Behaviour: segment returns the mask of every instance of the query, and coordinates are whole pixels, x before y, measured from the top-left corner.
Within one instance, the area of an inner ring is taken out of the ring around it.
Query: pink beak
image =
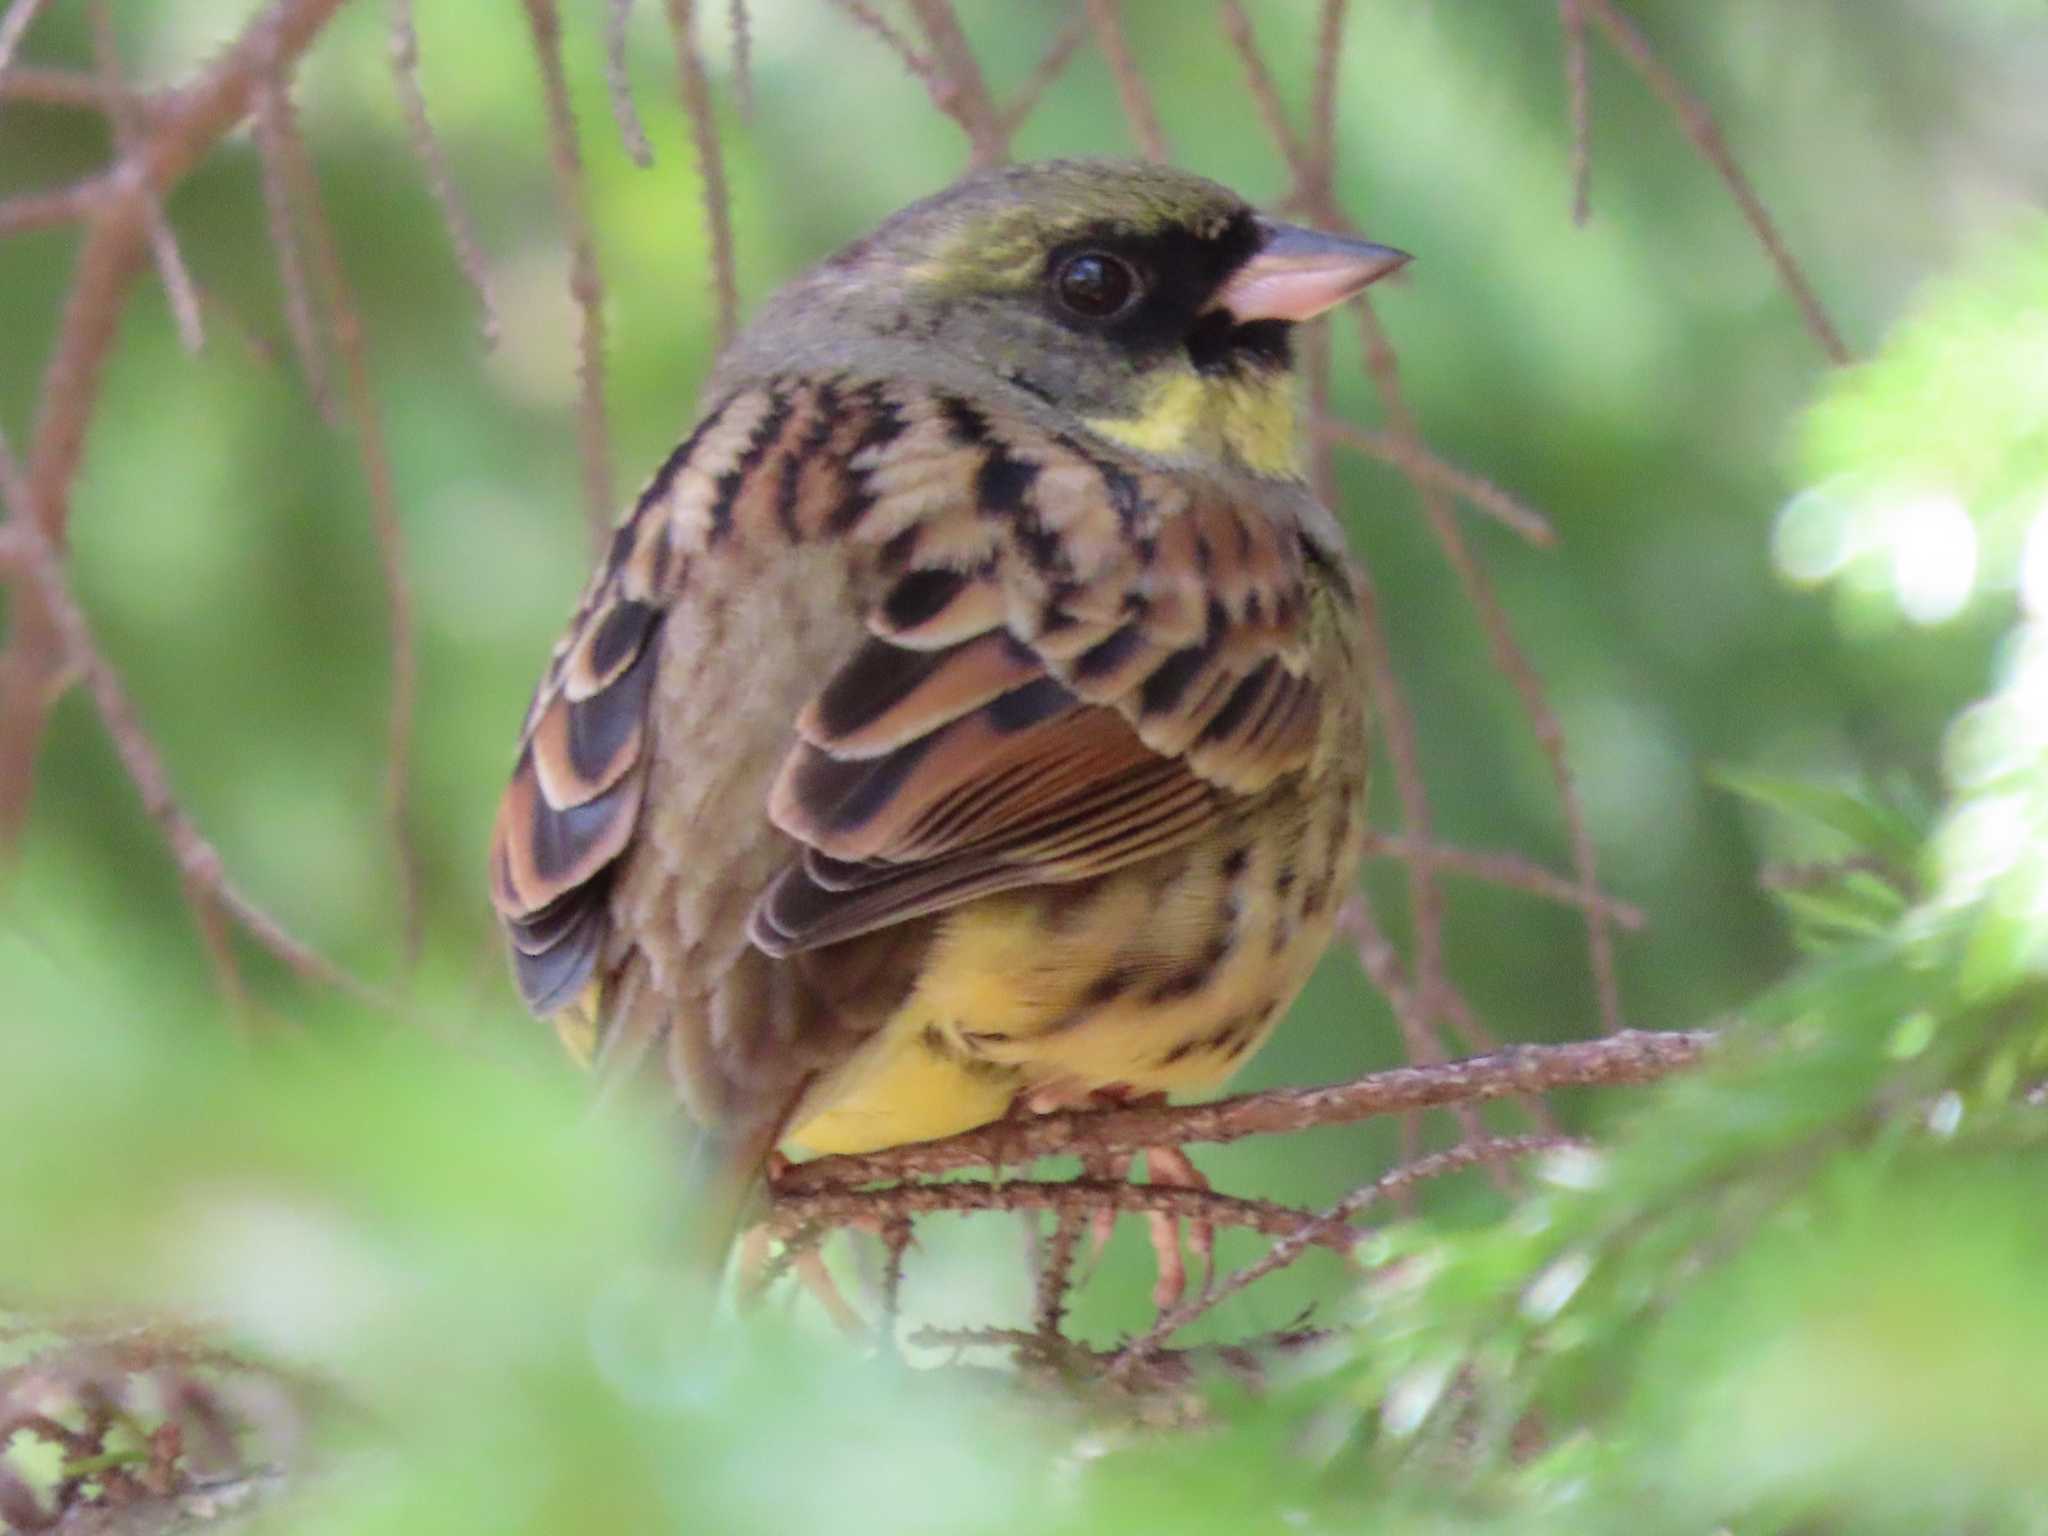
[[[1217,303],[1241,322],[1272,320],[1295,322],[1308,320],[1356,295],[1369,284],[1399,269],[1412,259],[1407,253],[1361,240],[1262,219],[1258,222],[1266,237],[1258,252],[1221,287]]]

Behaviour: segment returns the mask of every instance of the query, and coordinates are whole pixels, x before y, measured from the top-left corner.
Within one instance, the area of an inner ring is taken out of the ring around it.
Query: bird
[[[1261,1046],[1321,955],[1365,845],[1369,742],[1362,616],[1341,525],[1304,479],[1293,330],[1406,263],[1402,251],[1278,220],[1212,180],[1154,163],[1058,159],[976,172],[892,216],[771,296],[714,365],[694,424],[618,521],[532,696],[490,842],[490,889],[525,1003],[607,1079],[665,1082],[686,1111],[705,1197],[731,1226],[775,1157],[872,1151],[961,1132],[1017,1112],[1215,1090]]]

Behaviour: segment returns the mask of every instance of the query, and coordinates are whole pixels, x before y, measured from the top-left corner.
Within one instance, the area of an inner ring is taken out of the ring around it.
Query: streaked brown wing
[[[771,955],[813,948],[1004,888],[1080,878],[1174,847],[1313,754],[1320,701],[1307,672],[1309,606],[1303,544],[1291,526],[1216,489],[1121,464],[1061,433],[991,417],[962,398],[872,380],[768,381],[724,400],[671,456],[619,528],[538,688],[491,841],[492,889],[528,1005],[545,1014],[576,999],[605,951],[613,878],[633,845],[655,725],[648,717],[666,612],[694,562],[822,542],[845,550],[851,602],[871,604],[864,641],[793,723],[795,739],[763,810],[802,850],[756,905],[749,933]]]
[[[678,565],[688,560],[670,508],[678,480],[707,472],[698,455],[707,444],[728,457],[731,450],[714,436],[727,417],[756,423],[766,413],[762,401],[737,397],[714,410],[670,457],[617,530],[543,676],[527,715],[517,762],[498,809],[490,850],[491,895],[511,941],[516,979],[528,1006],[545,1015],[573,1001],[589,979],[607,934],[607,905],[617,861],[628,848],[639,816],[649,741],[648,707],[658,661],[662,624]]]
[[[874,500],[847,533],[880,544],[886,580],[868,623],[872,638],[831,678],[797,723],[798,738],[769,797],[769,814],[804,850],[757,906],[749,935],[771,955],[814,948],[1003,889],[1085,878],[1169,849],[1208,828],[1240,797],[1307,763],[1317,741],[1318,695],[1305,673],[1309,611],[1301,545],[1270,516],[1212,489],[1115,465],[1066,437],[995,421],[965,401],[943,397],[894,403],[901,431],[866,471]]]

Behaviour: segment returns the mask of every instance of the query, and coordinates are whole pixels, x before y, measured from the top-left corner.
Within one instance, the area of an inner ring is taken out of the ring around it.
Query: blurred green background
[[[1875,353],[1919,294],[1962,270],[1965,296],[1892,375],[1852,376],[1816,415],[1825,363],[1726,192],[1633,74],[1593,43],[1593,220],[1571,221],[1565,74],[1554,8],[1359,0],[1340,61],[1338,191],[1374,237],[1417,253],[1379,306],[1427,440],[1447,457],[1544,508],[1562,535],[1553,552],[1461,512],[1562,720],[1608,889],[1644,909],[1648,929],[1621,943],[1626,1010],[1658,1028],[1715,1020],[1795,963],[1794,934],[1757,882],[1763,861],[1808,856],[1821,844],[1714,785],[1716,765],[1941,799],[1944,730],[1984,690],[2005,638],[2041,464],[2042,193],[2048,192],[2048,27],[2038,5],[1909,0],[1641,0],[1630,9],[1672,66],[1718,113],[1734,152],[1859,357]],[[134,1062],[168,1075],[163,1103],[220,1123],[219,1137],[321,1136],[336,1144],[268,1168],[346,1166],[347,1132],[396,1159],[349,1198],[406,1211],[424,1230],[463,1207],[479,1148],[519,1146],[570,1114],[579,1088],[511,996],[484,897],[483,848],[529,689],[590,557],[575,451],[575,328],[531,48],[519,9],[420,0],[423,83],[474,215],[504,333],[494,351],[407,148],[386,59],[386,10],[348,5],[304,68],[299,99],[329,208],[367,327],[418,612],[419,706],[411,829],[426,880],[412,1022],[437,1045],[382,1040],[387,1027],[248,956],[264,998],[304,1024],[270,1111],[228,1108],[266,1092],[232,1052],[216,995],[168,860],[85,701],[60,703],[43,758],[29,834],[0,912],[0,1050],[53,1136],[86,1104],[115,1188],[0,1220],[16,1240],[70,1255],[40,1278],[96,1285],[123,1245],[80,1212],[152,1165],[214,1178],[154,1127]],[[384,596],[352,446],[326,428],[297,378],[281,319],[255,154],[232,140],[178,191],[169,211],[208,300],[209,346],[184,355],[159,290],[137,290],[76,487],[71,572],[108,654],[121,666],[181,796],[246,890],[354,970],[397,975],[399,916],[381,812],[388,681]],[[701,19],[720,105],[745,309],[792,273],[958,172],[965,144],[873,37],[823,3],[752,5],[752,114],[737,111],[723,6]],[[676,103],[672,59],[658,4],[636,16],[632,68],[656,163],[636,168],[620,147],[602,89],[600,6],[570,4],[565,43],[607,293],[614,470],[628,493],[688,426],[713,334],[697,165]],[[1411,704],[1440,837],[1569,866],[1556,796],[1509,684],[1423,525],[1411,492],[1390,469],[1342,460],[1342,516],[1372,567]],[[1583,928],[1569,908],[1450,881],[1450,972],[1497,1033],[1511,1039],[1574,1039],[1593,1030]],[[1207,5],[1132,0],[1130,37],[1177,160],[1261,200],[1287,191]],[[1241,1086],[1332,1080],[1401,1059],[1393,1023],[1349,956],[1336,953]],[[0,241],[0,416],[23,444],[76,242],[66,230]],[[1200,1158],[1230,1190],[1325,1202],[1385,1166],[1392,1134],[1367,1127]],[[241,0],[116,0],[128,66],[146,81],[183,76],[241,25]],[[101,165],[108,145],[94,116],[0,102],[0,196],[52,185]],[[1017,136],[1018,156],[1124,153],[1133,147],[1100,56],[1085,48]],[[934,1315],[975,1322],[1021,1299],[1012,1228],[952,1225],[930,1237]],[[1068,14],[1064,6],[962,0],[959,10],[1000,99],[1026,75]],[[1250,6],[1283,96],[1306,103],[1316,8],[1292,0]],[[1334,1266],[1303,1273],[1235,1303],[1214,1320],[1225,1337],[1281,1325],[1331,1285]],[[1132,1233],[1079,1315],[1093,1336],[1140,1320],[1146,1262]],[[25,61],[89,67],[89,31],[79,7],[56,5],[31,33]],[[504,1231],[557,1219],[591,1243],[659,1188],[615,1192],[622,1210],[503,1213]],[[1371,423],[1375,400],[1345,327],[1336,336],[1338,413]],[[1403,883],[1392,865],[1370,876],[1397,919]],[[1377,784],[1378,826],[1398,823],[1389,773]]]

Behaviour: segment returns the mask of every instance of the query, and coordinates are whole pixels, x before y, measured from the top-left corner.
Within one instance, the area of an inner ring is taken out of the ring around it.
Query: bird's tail
[[[688,1263],[713,1280],[720,1275],[739,1235],[761,1198],[765,1164],[780,1135],[780,1119],[759,1123],[710,1127],[691,1123],[684,1128],[681,1238]]]

